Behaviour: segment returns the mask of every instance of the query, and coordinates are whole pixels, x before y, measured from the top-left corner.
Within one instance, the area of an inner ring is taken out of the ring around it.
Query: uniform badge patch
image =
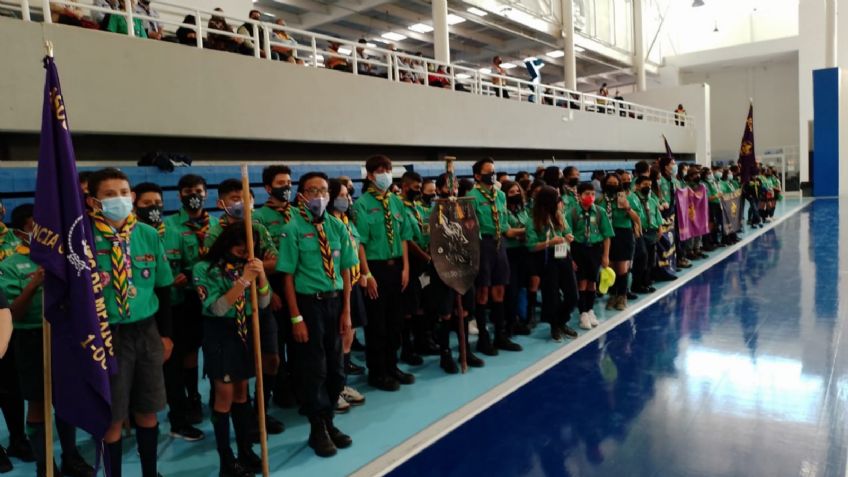
[[[313,233],[308,233],[303,235],[303,238],[314,238],[315,236],[315,234]]]
[[[100,276],[102,284],[105,286],[109,284],[111,280],[111,276],[109,273],[105,272],[101,272]]]
[[[334,250],[333,253],[333,257],[335,258],[340,257],[340,251],[338,250]]]
[[[146,279],[151,277],[151,273],[150,269],[146,268],[144,269],[142,269],[141,273],[142,277]]]

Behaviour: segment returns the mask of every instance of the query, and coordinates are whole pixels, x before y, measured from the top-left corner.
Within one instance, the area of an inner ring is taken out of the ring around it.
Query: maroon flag
[[[750,104],[740,149],[738,161],[741,171],[741,184],[744,186],[754,174],[756,164],[754,142],[753,104]]]
[[[101,290],[102,286],[92,251],[93,243],[90,224],[84,207],[75,164],[75,157],[57,70],[52,58],[48,56],[44,61],[47,72],[44,92],[42,125],[34,207],[34,228],[31,243],[31,259],[44,268],[44,316],[51,323],[52,335],[53,400],[57,416],[89,433],[100,442],[112,420],[109,375],[116,368],[111,336]]]
[[[676,215],[680,240],[687,240],[690,238],[706,235],[709,231],[709,212],[708,197],[706,187],[701,183],[697,189],[686,188],[677,190],[675,200],[677,208]]]

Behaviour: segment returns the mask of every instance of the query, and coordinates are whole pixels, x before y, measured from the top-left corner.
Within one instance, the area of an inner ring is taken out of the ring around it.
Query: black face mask
[[[495,180],[495,176],[494,172],[489,174],[481,174],[481,182],[486,185],[493,185]]]
[[[152,206],[137,208],[136,213],[138,219],[147,224],[155,227],[162,223],[163,217],[163,207],[155,205]]]
[[[205,201],[205,196],[198,194],[189,194],[181,197],[181,201],[183,206],[187,211],[192,212],[196,212],[202,209],[204,205]]]
[[[439,192],[438,195],[439,198],[445,199],[450,198],[450,193],[446,192]]]
[[[436,196],[436,194],[422,194],[422,199],[423,203],[427,205],[431,205],[433,200]]]
[[[619,186],[612,186],[608,185],[604,187],[604,190],[607,195],[615,195],[620,190]]]
[[[622,190],[624,190],[626,191],[631,189],[631,182],[623,182],[622,185]]]
[[[224,257],[227,262],[239,268],[243,267],[247,263],[246,259],[235,255],[230,252],[227,252]]]
[[[416,191],[412,189],[410,189],[405,193],[406,197],[410,202],[414,202],[418,199],[420,195],[420,191]]]
[[[641,192],[642,194],[647,196],[651,191],[651,188],[649,187],[645,187],[641,189]]]
[[[507,204],[511,207],[519,207],[523,205],[522,198],[520,195],[515,195],[513,196],[508,196],[507,199]]]
[[[282,187],[272,187],[270,195],[277,200],[283,202],[289,202],[291,195],[291,186],[284,186]]]
[[[566,180],[566,185],[569,187],[576,187],[579,183],[579,177],[573,177]]]

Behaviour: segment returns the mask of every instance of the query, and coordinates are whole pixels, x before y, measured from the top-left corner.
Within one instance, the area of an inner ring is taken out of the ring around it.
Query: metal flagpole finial
[[[55,57],[54,56],[54,50],[53,43],[49,40],[45,40],[44,44],[46,51],[47,55],[51,58]]]

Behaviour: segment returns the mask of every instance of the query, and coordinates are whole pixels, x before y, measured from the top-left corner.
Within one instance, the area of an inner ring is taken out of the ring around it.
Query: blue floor
[[[832,229],[837,203],[818,202],[734,256],[638,315],[634,324],[619,327],[469,422],[395,471],[396,475],[468,474],[483,475],[546,474],[559,475],[799,475],[797,470],[787,473],[746,473],[730,456],[756,451],[733,442],[698,450],[709,437],[726,433],[725,439],[760,433],[794,442],[786,431],[773,432],[775,423],[746,418],[749,412],[788,420],[819,423],[818,405],[803,401],[801,392],[824,394],[821,388],[826,372],[811,382],[801,358],[832,348],[811,345],[798,340],[798,324],[787,334],[784,318],[804,322],[822,345],[833,342],[837,295],[834,287],[825,300],[822,282],[839,275],[832,257],[836,243],[821,231]],[[413,369],[418,382],[395,393],[375,392],[359,377],[350,382],[367,396],[367,404],[337,418],[337,425],[353,436],[354,446],[329,459],[318,459],[306,445],[308,424],[293,411],[273,407],[271,412],[286,423],[286,433],[269,438],[272,475],[342,476],[356,471],[501,384],[553,354],[577,343],[552,343],[546,326],[539,326],[533,335],[517,339],[526,351],[487,359],[486,367],[455,376],[444,375],[435,356]],[[204,421],[205,440],[191,444],[168,437],[165,415],[161,415],[160,471],[164,476],[205,477],[217,475],[217,458],[210,424]],[[807,285],[809,310],[800,311],[799,284],[791,280],[799,270],[816,270],[817,286]],[[719,455],[728,472],[683,467],[693,465],[680,447],[695,453],[711,466]],[[124,476],[138,476],[140,471],[132,439],[125,442]],[[33,466],[16,462],[11,476],[33,475]],[[758,287],[781,287],[770,303],[765,302]],[[798,251],[799,233],[807,233],[801,243],[814,241],[818,229],[818,247]],[[811,473],[802,475],[824,475],[824,462],[810,459]],[[806,344],[811,348],[801,356],[776,357]],[[597,311],[602,322],[612,323],[620,313]],[[784,215],[801,203],[788,200],[777,213]],[[725,413],[737,422],[733,426],[709,413]],[[738,310],[750,308],[750,302],[761,308],[745,313],[740,327]],[[789,449],[796,452],[814,442],[806,438]],[[826,357],[814,357],[816,367],[834,364]],[[788,404],[774,397],[797,395]],[[759,351],[735,350],[747,343]],[[698,429],[706,421],[721,428]],[[649,466],[661,461],[668,470]],[[777,464],[780,460],[767,457],[763,460]],[[779,327],[760,330],[767,323]],[[509,456],[509,463],[493,456]],[[781,376],[794,372],[789,382]],[[743,391],[748,401],[736,399]],[[700,273],[696,267],[684,276]],[[780,311],[773,317],[766,308]],[[480,459],[484,468],[471,465]],[[90,444],[83,451],[92,456]]]
[[[458,428],[399,467],[390,475],[407,476],[497,475],[502,476],[747,476],[845,476],[848,447],[846,408],[848,401],[848,351],[841,340],[847,321],[846,241],[839,239],[839,204],[834,200],[817,201],[701,275],[611,331]],[[841,203],[843,214],[848,202]]]

